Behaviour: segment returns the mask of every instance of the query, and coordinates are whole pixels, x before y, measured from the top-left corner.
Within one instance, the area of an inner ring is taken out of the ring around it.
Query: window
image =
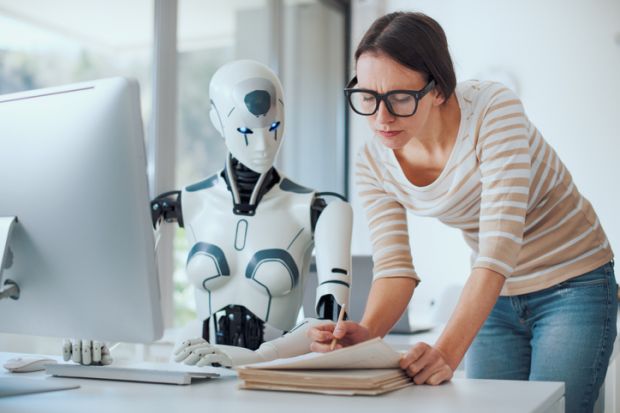
[[[87,3],[77,0],[64,0],[61,6],[56,2],[44,2],[29,0],[19,1],[0,0],[0,25],[2,32],[0,39],[0,94],[115,76],[127,76],[136,78],[140,82],[143,116],[148,121],[151,95],[151,71],[153,6],[150,0],[131,1],[131,8],[119,0],[114,1],[94,0]],[[108,29],[114,27],[113,32]]]

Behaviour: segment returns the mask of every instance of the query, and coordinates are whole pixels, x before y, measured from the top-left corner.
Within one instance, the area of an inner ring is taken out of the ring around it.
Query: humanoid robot
[[[153,221],[175,221],[184,228],[191,248],[187,262],[187,276],[196,288],[198,317],[203,320],[202,339],[187,341],[177,353],[177,358],[192,364],[198,353],[213,354],[210,343],[256,350],[265,342],[293,329],[302,303],[304,282],[308,272],[312,250],[315,246],[319,286],[316,293],[316,309],[319,319],[337,319],[339,308],[349,300],[351,257],[350,253],[352,214],[349,204],[339,199],[326,203],[325,195],[292,182],[273,167],[274,159],[283,139],[285,105],[280,81],[269,68],[257,62],[242,60],[225,65],[216,72],[210,83],[211,121],[225,141],[229,153],[223,170],[210,178],[187,187],[182,191],[164,194],[153,201]],[[307,319],[288,340],[279,339],[268,346],[278,342],[280,352],[307,352],[305,328],[314,323]],[[294,335],[299,336],[302,349],[293,351]],[[229,364],[228,360],[217,360],[221,364]],[[264,348],[258,353],[267,358]],[[193,350],[193,356],[182,357]]]

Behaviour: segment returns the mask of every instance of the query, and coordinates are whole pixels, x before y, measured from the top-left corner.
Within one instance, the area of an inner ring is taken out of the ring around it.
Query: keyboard
[[[51,375],[61,377],[81,378],[154,383],[185,385],[191,384],[193,380],[204,380],[221,376],[215,368],[207,367],[199,368],[180,364],[154,363],[136,363],[120,365],[95,366],[74,364],[70,363],[59,363],[57,364],[51,364],[46,366],[46,372]]]

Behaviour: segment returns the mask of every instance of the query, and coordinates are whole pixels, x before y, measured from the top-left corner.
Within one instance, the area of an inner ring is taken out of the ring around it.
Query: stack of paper
[[[399,367],[400,354],[380,339],[376,338],[353,346],[327,353],[311,353],[296,357],[238,367],[239,378],[243,381],[240,388],[247,389],[275,390],[345,395],[378,395],[414,384],[411,380]]]

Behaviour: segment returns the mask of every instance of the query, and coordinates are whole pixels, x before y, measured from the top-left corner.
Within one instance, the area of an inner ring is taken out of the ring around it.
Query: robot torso
[[[204,320],[228,305],[234,304],[244,306],[267,324],[284,331],[289,330],[294,326],[303,300],[303,287],[308,270],[313,246],[313,237],[311,225],[311,205],[315,194],[313,190],[298,185],[284,177],[263,196],[253,216],[234,215],[232,197],[224,179],[218,174],[203,181],[185,188],[182,193],[183,213],[186,229],[185,233],[190,247],[186,265],[188,278],[195,288],[198,316]]]

